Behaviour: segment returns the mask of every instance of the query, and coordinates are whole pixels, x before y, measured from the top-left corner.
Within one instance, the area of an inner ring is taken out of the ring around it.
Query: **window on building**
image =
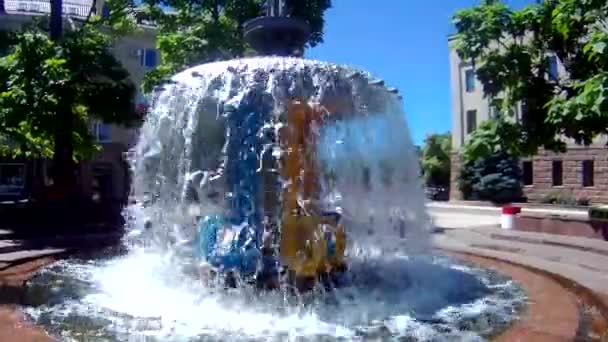
[[[2,163],[0,166],[0,194],[20,194],[25,187],[26,177],[26,165],[23,163]]]
[[[523,181],[524,185],[533,185],[533,162],[531,161],[523,161],[522,165],[523,173]]]
[[[365,187],[368,191],[370,190],[372,185],[371,182],[372,182],[371,177],[371,171],[369,167],[364,167],[363,169],[363,173],[362,177],[363,183]]]
[[[468,110],[466,113],[466,130],[467,134],[469,134],[475,130],[477,125],[477,111],[475,110]]]
[[[111,140],[111,126],[102,122],[98,121],[97,121],[93,123],[92,132],[93,136],[97,142],[102,143],[110,142]]]
[[[521,103],[521,107],[520,118],[521,123],[527,123],[529,118],[529,107],[528,103],[524,101],[524,102]]]
[[[563,185],[563,164],[561,160],[554,160],[552,163],[552,185],[555,186],[559,186]]]
[[[585,187],[590,187],[594,186],[594,161],[592,160],[586,160],[582,162],[582,185]]]
[[[156,49],[139,49],[138,52],[140,60],[140,65],[143,66],[151,68],[156,67],[158,63],[157,58],[158,54]]]
[[[549,56],[547,59],[547,70],[548,76],[550,80],[557,80],[559,76],[558,68],[558,64],[556,56]]]
[[[501,115],[501,109],[497,106],[491,106],[490,113],[490,118],[492,119],[496,119],[500,117]]]
[[[108,18],[110,15],[110,9],[106,3],[105,2],[102,8],[102,15],[101,13],[102,18]]]
[[[475,77],[475,73],[473,69],[467,69],[465,72],[465,83],[466,91],[469,92],[473,92],[475,89],[475,81],[476,81]]]

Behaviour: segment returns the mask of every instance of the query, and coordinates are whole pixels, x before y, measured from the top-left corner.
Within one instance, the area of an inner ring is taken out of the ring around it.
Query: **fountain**
[[[214,272],[227,276],[229,283],[234,284],[236,279],[252,279],[263,287],[274,287],[286,282],[299,288],[311,288],[320,279],[336,280],[345,269],[346,228],[352,241],[363,242],[371,239],[376,244],[383,240],[383,249],[405,245],[410,254],[425,250],[428,226],[418,184],[418,170],[404,118],[397,94],[383,86],[383,82],[355,69],[292,57],[301,54],[309,32],[305,22],[286,16],[283,3],[269,1],[267,15],[244,23],[245,38],[262,54],[272,56],[206,64],[186,70],[175,76],[156,99],[157,105],[144,126],[135,164],[135,198],[142,198],[145,192],[154,199],[142,210],[148,213],[157,227],[150,229],[164,235],[168,229],[163,223],[175,224],[179,218],[202,217],[198,229],[195,252]],[[181,221],[178,230],[192,230],[192,223]],[[344,197],[342,204],[329,199]]]
[[[142,128],[132,163],[134,204],[127,209],[129,231],[125,238],[127,253],[97,258],[73,258],[44,269],[29,286],[29,316],[62,340],[82,340],[94,336],[100,340],[199,341],[243,340],[248,341],[410,339],[478,339],[495,335],[515,318],[524,300],[523,292],[508,279],[486,270],[469,267],[429,253],[430,222],[426,214],[417,161],[398,93],[367,73],[353,68],[299,58],[308,34],[308,25],[290,16],[283,1],[267,1],[267,15],[244,24],[246,39],[264,56],[205,64],[180,72],[156,90],[152,110]]]

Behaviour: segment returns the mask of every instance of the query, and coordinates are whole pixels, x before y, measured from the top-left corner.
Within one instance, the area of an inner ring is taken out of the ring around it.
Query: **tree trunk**
[[[74,148],[72,139],[73,125],[72,101],[71,96],[67,95],[61,99],[64,103],[62,112],[57,113],[57,125],[55,129],[54,140],[55,145],[54,150],[52,173],[53,184],[51,188],[51,204],[54,209],[50,216],[55,227],[61,230],[71,227],[78,226],[84,217],[80,216],[81,212],[78,208],[79,193],[76,186],[77,184],[75,172],[76,165],[73,159],[73,152]]]
[[[57,115],[57,125],[55,129],[54,140],[55,145],[54,148],[53,165],[51,175],[53,180],[52,193],[51,197],[54,202],[55,212],[51,213],[55,224],[65,226],[66,221],[74,218],[71,211],[75,193],[76,178],[74,173],[75,169],[75,164],[73,160],[73,146],[72,137],[73,125],[72,100],[68,94],[59,100],[63,103],[62,109]],[[50,23],[50,38],[56,42],[61,38],[63,29],[62,6],[62,0],[51,0]]]
[[[72,130],[71,119],[71,112],[70,115],[62,115],[58,118],[62,125],[61,129],[56,132],[54,137],[55,143],[52,174],[54,193],[61,200],[66,200],[73,197],[75,193],[76,178],[75,175],[75,164],[73,158],[73,145],[71,137]]]
[[[61,38],[62,32],[62,28],[63,24],[62,19],[62,0],[51,0],[50,19],[50,38],[55,41]]]
[[[215,0],[212,11],[212,16],[216,25],[217,23],[218,25],[219,21],[220,5],[219,0]]]

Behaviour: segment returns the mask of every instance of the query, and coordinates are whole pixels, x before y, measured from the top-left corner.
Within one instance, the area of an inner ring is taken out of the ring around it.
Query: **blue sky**
[[[444,132],[451,129],[451,109],[447,37],[453,30],[451,24],[451,17],[458,9],[478,4],[477,0],[333,0],[333,6],[326,14],[325,42],[307,52],[306,57],[338,63],[348,64],[364,69],[385,80],[387,85],[397,87],[403,95],[404,107],[415,144],[421,144],[426,134],[434,132]],[[509,0],[508,4],[518,7],[532,1],[526,0]]]

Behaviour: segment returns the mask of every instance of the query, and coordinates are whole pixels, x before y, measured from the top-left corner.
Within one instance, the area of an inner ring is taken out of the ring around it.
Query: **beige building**
[[[99,200],[107,200],[115,202],[124,202],[128,194],[129,180],[128,166],[124,157],[126,151],[135,144],[138,133],[136,129],[130,129],[120,126],[106,124],[102,122],[91,122],[91,131],[102,148],[101,152],[93,160],[82,162],[79,168],[79,182],[85,196]],[[140,85],[146,72],[158,64],[158,56],[155,46],[155,30],[149,26],[143,26],[138,34],[122,39],[113,48],[115,55],[129,72],[135,84]],[[0,199],[29,199],[40,185],[40,180],[48,178],[46,163],[42,161],[0,162]],[[50,12],[50,2],[46,0],[0,0],[4,5],[4,13],[0,13],[0,30],[17,29],[37,16],[46,15]],[[83,20],[91,9],[92,0],[63,0],[63,12],[75,22]],[[95,12],[103,15],[107,10],[103,0],[96,0]],[[138,93],[136,103],[140,106],[145,106],[144,96]],[[0,12],[3,7],[0,3]]]
[[[608,203],[608,151],[605,147],[607,141],[603,137],[591,146],[587,147],[569,143],[567,153],[559,154],[541,150],[539,154],[533,157],[522,160],[522,165],[524,188],[524,193],[530,201],[541,201],[553,194],[569,194],[579,199],[588,199],[594,202]],[[485,120],[491,120],[496,113],[491,107],[488,99],[484,97],[482,85],[476,78],[474,68],[470,62],[462,60],[450,46],[449,56],[450,68],[450,82],[452,106],[452,144],[454,151],[452,158],[452,176],[451,199],[462,199],[462,195],[457,188],[456,183],[461,163],[459,152],[471,133]],[[548,60],[549,68],[549,77],[566,77],[563,67],[555,56],[550,56]],[[520,104],[515,110],[515,119],[520,120],[527,114]]]

